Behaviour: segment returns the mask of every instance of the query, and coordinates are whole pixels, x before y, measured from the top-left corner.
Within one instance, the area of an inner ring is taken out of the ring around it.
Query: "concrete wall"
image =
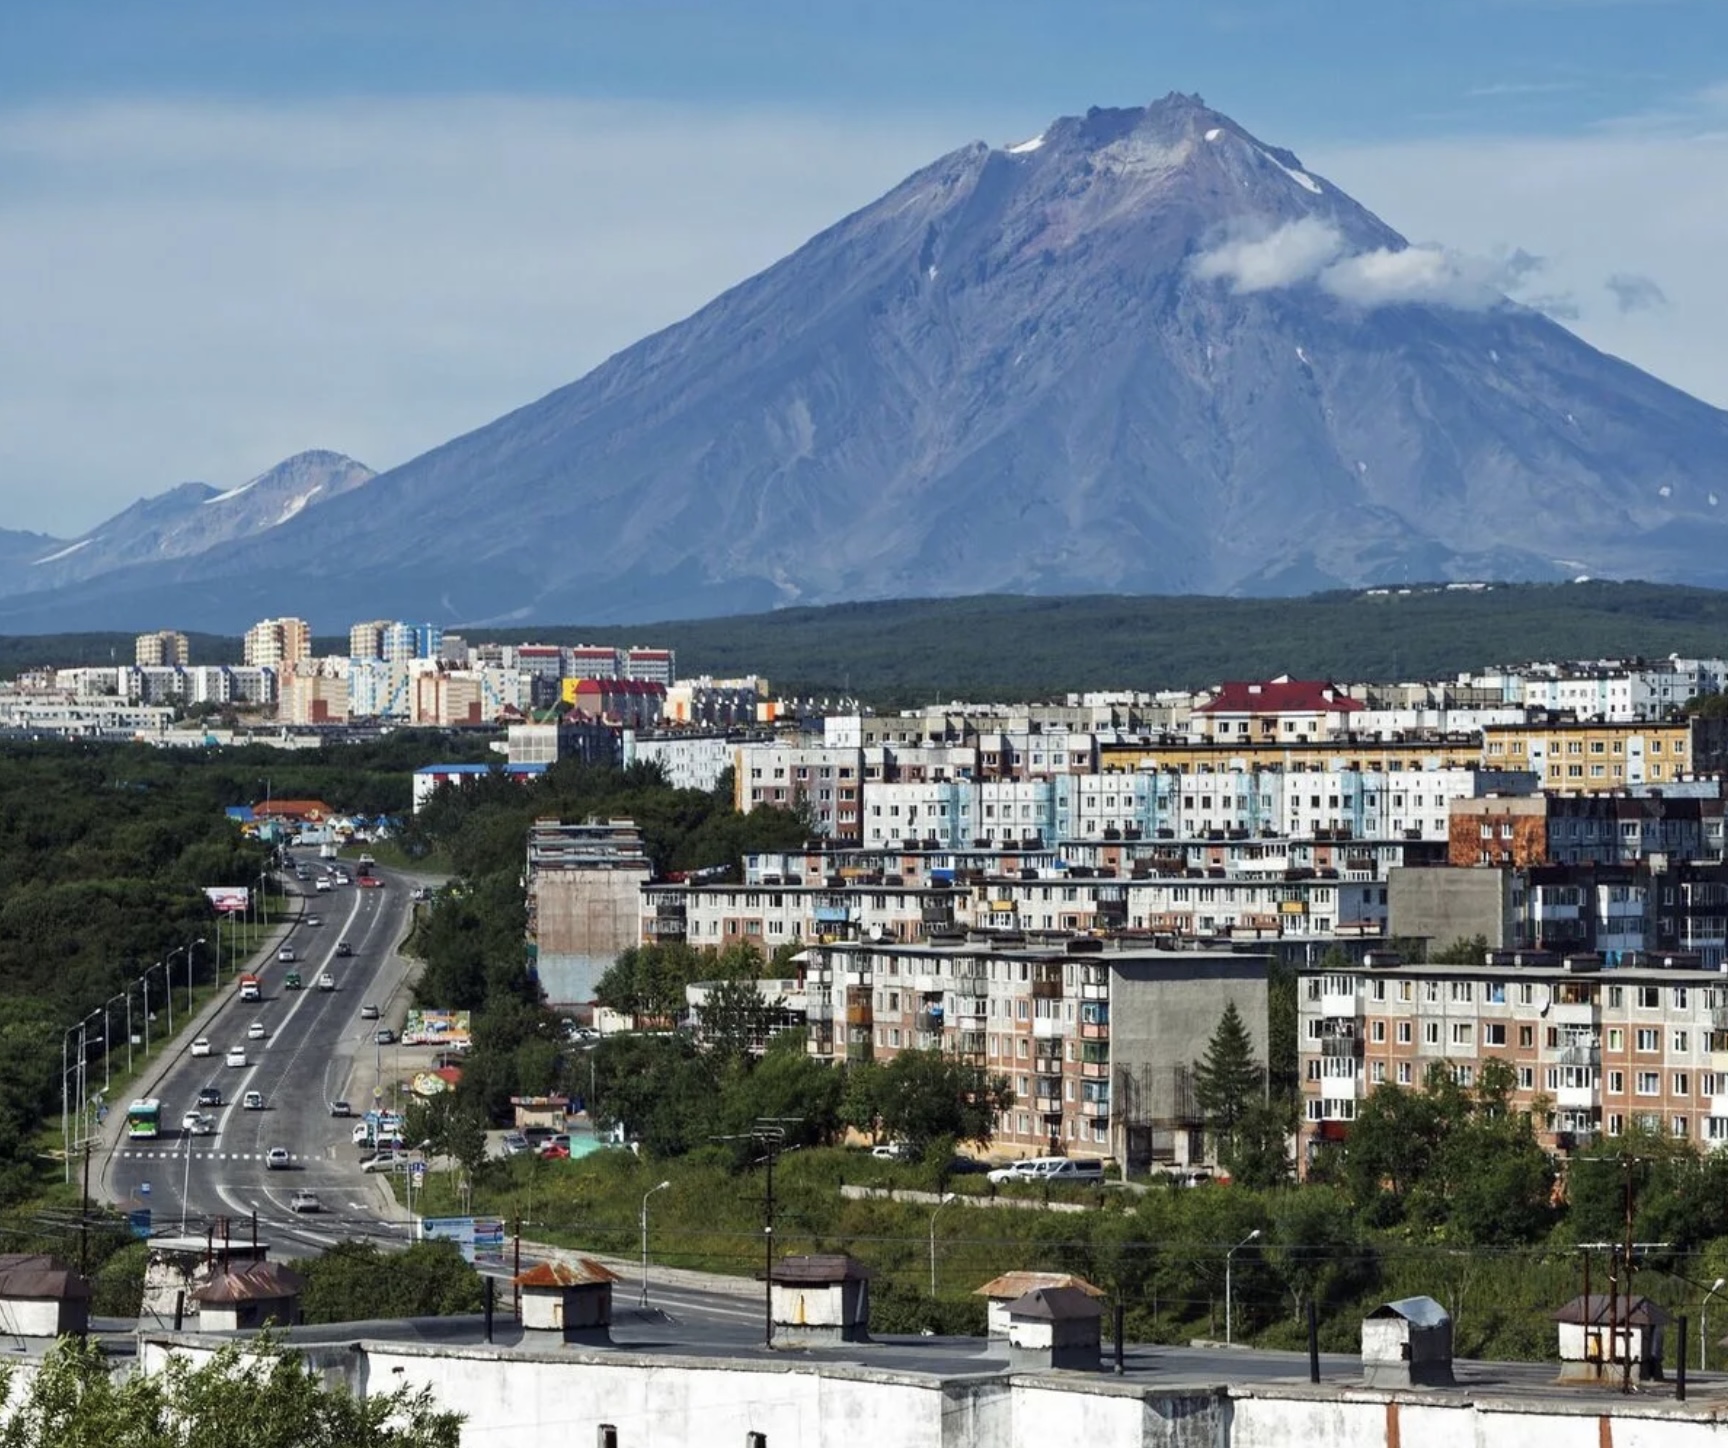
[[[649,877],[645,866],[641,869],[543,870],[534,879],[538,971],[550,1005],[579,1004],[592,1001],[596,982],[623,950],[640,942],[639,886]]]
[[[1518,943],[1513,939],[1515,919],[1510,900],[1511,888],[1509,874],[1498,868],[1395,868],[1388,872],[1388,934],[1395,938],[1424,938],[1440,949],[1459,939],[1483,935],[1491,948],[1508,948]]]

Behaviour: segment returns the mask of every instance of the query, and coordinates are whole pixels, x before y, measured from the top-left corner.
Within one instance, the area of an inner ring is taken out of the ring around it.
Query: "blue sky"
[[[1715,258],[1728,253],[1728,5],[1719,0],[1239,0],[1175,4],[1154,0],[924,0],[713,0],[709,3],[383,0],[281,4],[5,0],[0,12],[0,524],[74,535],[132,499],[193,476],[230,486],[300,447],[332,446],[386,467],[562,383],[764,265],[933,156],[978,137],[999,144],[1034,132],[1055,115],[1193,90],[1270,142],[1285,145],[1415,239],[1483,253],[1520,246],[1549,260],[1543,283],[1580,334],[1721,405],[1728,405],[1728,285]]]

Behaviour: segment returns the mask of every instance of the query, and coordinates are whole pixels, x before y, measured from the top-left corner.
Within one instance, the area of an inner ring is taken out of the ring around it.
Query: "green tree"
[[[13,1405],[0,1430],[0,1448],[194,1448],[208,1444],[244,1444],[251,1448],[298,1448],[315,1443],[327,1448],[457,1448],[462,1415],[437,1409],[429,1389],[398,1388],[357,1397],[342,1384],[328,1386],[300,1355],[265,1338],[225,1345],[201,1367],[175,1355],[161,1371],[118,1374],[94,1339],[61,1338],[25,1384],[14,1382],[14,1364],[0,1365],[0,1390]]]
[[[373,1243],[349,1240],[294,1265],[307,1282],[301,1305],[308,1323],[327,1323],[411,1317],[448,1316],[478,1311],[483,1305],[483,1283],[478,1273],[462,1257],[456,1245],[447,1241],[417,1242],[402,1251],[383,1252]]]
[[[1295,1128],[1295,1104],[1280,1097],[1271,1101],[1252,1101],[1240,1117],[1221,1161],[1236,1185],[1256,1189],[1265,1189],[1284,1185],[1290,1181],[1293,1169],[1289,1142]]]
[[[1226,1006],[1202,1060],[1193,1065],[1195,1095],[1206,1124],[1221,1154],[1228,1152],[1238,1123],[1251,1105],[1262,1098],[1265,1087],[1265,1071],[1256,1058],[1253,1042],[1233,1000]]]
[[[849,1070],[843,1108],[851,1125],[904,1142],[921,1154],[926,1144],[942,1135],[985,1146],[992,1139],[997,1115],[1011,1107],[1015,1099],[1008,1079],[960,1062],[937,1051],[903,1050],[884,1066],[866,1062]]]

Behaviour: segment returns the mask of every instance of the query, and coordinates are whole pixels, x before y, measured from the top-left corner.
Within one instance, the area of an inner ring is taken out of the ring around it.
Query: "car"
[[[256,1110],[261,1111],[265,1109],[265,1099],[261,1092],[253,1090],[245,1092],[242,1101],[242,1109],[247,1110]]]
[[[318,978],[317,987],[320,991],[328,992],[336,989],[336,981],[334,975],[329,972],[324,972]]]
[[[224,1104],[221,1090],[214,1086],[207,1086],[199,1091],[197,1098],[197,1104],[200,1108],[207,1107],[220,1107]]]
[[[349,942],[345,940],[339,942],[334,953],[337,957],[346,958],[351,957],[353,953],[352,948]]]
[[[279,963],[293,964],[298,959],[293,947],[283,946],[278,950],[276,958]]]
[[[302,988],[303,984],[301,973],[297,970],[290,970],[284,974],[283,983],[284,990],[298,990]]]
[[[225,1057],[225,1065],[230,1068],[245,1068],[248,1064],[247,1052],[244,1046],[236,1045],[229,1049]]]
[[[333,874],[333,880],[336,885],[349,885],[351,881],[350,877],[346,872],[338,871]]]
[[[316,914],[312,914],[305,917],[303,922],[304,926],[311,928],[321,927],[323,922],[321,916]]]
[[[502,1148],[505,1156],[516,1156],[530,1152],[530,1146],[525,1136],[516,1131],[506,1132],[502,1140]]]
[[[247,1027],[247,1037],[251,1040],[261,1040],[266,1038],[267,1033],[264,1024],[260,1021],[254,1021]]]
[[[183,1132],[189,1135],[207,1135],[213,1133],[215,1129],[214,1118],[197,1111],[188,1111],[182,1116],[181,1127]]]
[[[340,1099],[329,1102],[329,1114],[333,1117],[340,1117],[345,1118],[352,1116],[352,1109],[348,1101]]]
[[[991,1184],[1029,1183],[1071,1184],[1102,1183],[1104,1179],[1103,1162],[1097,1159],[1054,1157],[1024,1159],[987,1172],[987,1179]]]
[[[363,1020],[378,1020],[380,1014],[378,1005],[372,1003],[362,1004],[359,1017]]]
[[[405,1152],[384,1149],[362,1163],[361,1169],[363,1173],[378,1173],[406,1169],[409,1158]]]
[[[541,1142],[537,1148],[538,1154],[544,1157],[550,1157],[556,1154],[561,1154],[567,1158],[570,1153],[570,1136],[566,1133],[558,1133],[548,1137]]]
[[[382,1027],[375,1031],[373,1038],[376,1045],[394,1044],[396,1040],[395,1033],[390,1028]]]
[[[289,1209],[296,1213],[310,1212],[314,1213],[322,1211],[320,1199],[315,1191],[308,1189],[298,1189],[292,1195],[289,1202]]]
[[[207,1037],[198,1037],[192,1041],[190,1048],[190,1054],[195,1057],[206,1057],[211,1055],[211,1043]]]
[[[314,887],[317,892],[326,892],[332,889],[331,881],[326,878],[320,877],[314,881]]]
[[[912,1146],[904,1142],[891,1142],[876,1145],[872,1149],[872,1157],[879,1160],[906,1161],[913,1160],[916,1154]]]
[[[543,1148],[537,1155],[543,1160],[568,1160],[571,1154],[568,1145],[554,1143]]]
[[[360,887],[377,889],[384,887],[384,882],[381,878],[370,875],[360,877],[358,884]]]
[[[291,1164],[291,1157],[286,1148],[278,1146],[270,1148],[266,1157],[266,1167],[270,1170],[284,1170],[289,1168]]]

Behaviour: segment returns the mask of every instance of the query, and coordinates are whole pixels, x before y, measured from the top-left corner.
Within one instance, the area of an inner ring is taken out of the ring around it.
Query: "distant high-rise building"
[[[186,666],[189,662],[189,643],[186,634],[169,630],[138,635],[135,642],[135,664],[140,667]]]
[[[349,657],[359,659],[380,659],[384,657],[385,634],[393,626],[387,619],[355,623],[350,630]]]
[[[669,688],[676,681],[675,652],[669,649],[634,646],[623,651],[624,663],[624,678],[661,684]]]
[[[262,620],[247,632],[244,639],[244,662],[248,665],[276,667],[292,664],[311,657],[311,635],[309,624],[297,617]]]

